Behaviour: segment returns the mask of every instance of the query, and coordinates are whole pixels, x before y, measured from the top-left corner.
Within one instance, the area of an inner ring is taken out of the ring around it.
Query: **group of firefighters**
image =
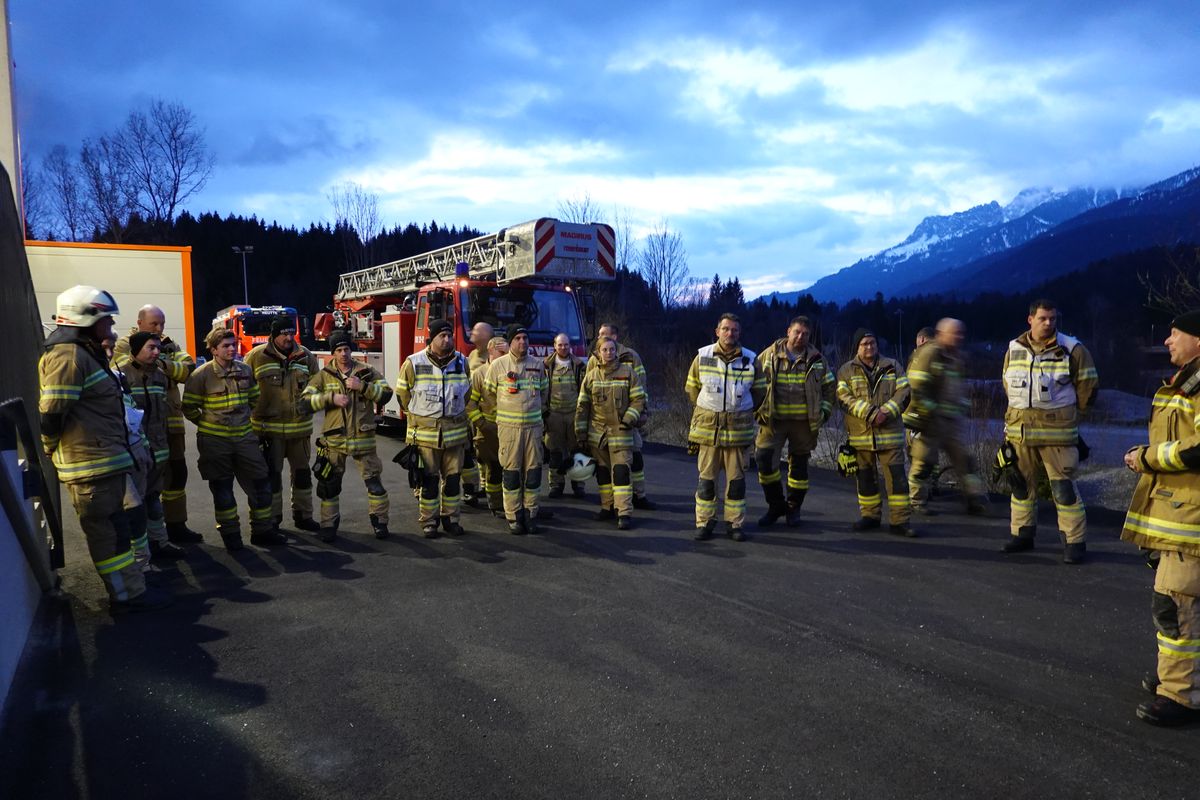
[[[42,443],[69,492],[114,611],[162,608],[171,598],[145,582],[151,557],[181,557],[184,543],[202,540],[186,524],[184,417],[195,424],[198,468],[212,491],[217,530],[230,551],[244,547],[233,486],[235,479],[248,496],[251,544],[284,545],[282,475],[288,462],[294,525],[333,542],[340,526],[339,497],[347,460],[353,458],[366,485],[370,523],[377,538],[387,538],[389,502],[375,445],[376,412],[394,392],[377,370],[356,359],[349,334],[334,332],[326,366],[295,340],[294,320],[275,320],[268,341],[238,360],[234,333],[218,326],[205,339],[211,359],[200,366],[163,332],[164,312],[150,305],[139,311],[136,326],[106,353],[118,304],[103,290],[79,285],[58,296],[54,330],[40,362]],[[962,436],[970,405],[965,383],[963,322],[948,318],[921,332],[907,368],[882,355],[875,332],[860,328],[852,338],[851,358],[834,373],[812,341],[812,322],[800,316],[761,355],[741,346],[739,318],[725,313],[718,321],[713,342],[697,350],[683,388],[693,407],[688,440],[700,472],[695,497],[695,539],[712,538],[719,515],[718,482],[724,472],[723,518],[729,538],[745,540],[747,457],[752,450],[767,508],[758,526],[798,525],[809,484],[809,457],[836,404],[844,413],[848,438],[839,455],[839,470],[856,477],[859,512],[854,531],[881,528],[885,491],[890,533],[913,538],[912,514],[929,514],[930,482],[943,450],[957,474],[968,514],[984,513],[987,496]],[[620,344],[616,325],[603,325],[589,360],[575,356],[564,333],[544,359],[530,354],[528,330],[514,323],[499,337],[487,322],[474,326],[470,357],[456,350],[450,322],[431,322],[425,348],[407,357],[394,393],[405,415],[407,448],[396,459],[410,470],[422,536],[461,535],[461,503],[485,501],[514,534],[534,533],[550,513],[539,506],[543,468],[549,467],[549,497],[585,496],[584,481],[595,475],[601,501],[597,517],[630,529],[635,508],[654,509],[645,495],[641,429],[648,415],[645,366],[636,352]],[[1137,708],[1139,717],[1161,726],[1200,721],[1200,310],[1176,317],[1166,345],[1178,371],[1153,398],[1149,444],[1129,450],[1124,464],[1141,475],[1121,537],[1143,549],[1156,572],[1153,607],[1159,646],[1157,674],[1142,681],[1157,697]],[[1009,554],[1034,548],[1039,476],[1044,471],[1057,512],[1065,563],[1078,564],[1085,558],[1086,515],[1075,481],[1082,445],[1078,420],[1095,400],[1098,378],[1090,353],[1077,340],[1058,331],[1056,304],[1038,299],[1030,305],[1027,330],[1008,344],[1001,376],[1008,403],[997,467],[1011,491]],[[314,414],[325,414],[312,461]],[[313,517],[313,481],[320,503],[319,521]],[[788,453],[785,491],[782,458],[785,443]]]

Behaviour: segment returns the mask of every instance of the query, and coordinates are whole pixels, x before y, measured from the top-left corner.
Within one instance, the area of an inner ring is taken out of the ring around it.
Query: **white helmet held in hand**
[[[583,453],[575,453],[572,465],[566,472],[566,478],[572,481],[583,482],[588,480],[594,476],[596,465],[595,459]]]
[[[56,300],[56,308],[55,321],[57,325],[82,328],[89,328],[98,321],[115,315],[119,311],[116,301],[109,292],[91,286],[77,285],[59,294]]]

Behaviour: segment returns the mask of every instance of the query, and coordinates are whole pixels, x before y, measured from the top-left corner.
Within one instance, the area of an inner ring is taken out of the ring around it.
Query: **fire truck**
[[[234,332],[237,338],[237,357],[244,357],[253,347],[268,342],[272,322],[277,316],[289,316],[293,321],[293,328],[296,340],[299,341],[299,321],[296,309],[291,307],[277,306],[254,307],[246,305],[233,305],[219,311],[213,320],[213,327],[223,327]]]
[[[591,297],[584,289],[589,283],[615,278],[615,236],[612,227],[601,223],[578,224],[543,218],[504,228],[498,232],[408,258],[341,275],[331,311],[315,315],[313,337],[324,341],[336,330],[347,331],[367,358],[390,382],[395,380],[406,357],[426,345],[430,323],[444,318],[452,323],[456,348],[465,354],[474,349],[468,336],[476,322],[489,322],[500,335],[514,321],[528,328],[531,355],[548,355],[558,332],[568,335],[574,353],[585,356],[595,315]],[[393,403],[384,408],[384,417],[399,421],[399,408]]]

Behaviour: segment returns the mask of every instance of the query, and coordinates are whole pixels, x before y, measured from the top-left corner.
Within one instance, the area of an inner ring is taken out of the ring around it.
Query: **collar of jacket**
[[[344,376],[338,369],[336,360],[331,358],[322,370],[336,377],[340,378]],[[352,359],[349,371],[345,374],[348,376],[357,375],[358,369],[369,366],[362,362]]]
[[[895,369],[895,362],[883,356],[879,356],[876,360],[874,367],[870,367],[857,356],[851,360],[853,364],[862,368],[869,375],[879,372],[883,372],[890,368]]]
[[[1027,330],[1016,338],[1017,342],[1031,351],[1035,354],[1039,354],[1052,349],[1063,349],[1058,339],[1058,333],[1056,330],[1054,339],[1048,343],[1035,342],[1032,337],[1031,332]]]
[[[736,344],[731,352],[727,352],[722,349],[722,345],[718,341],[714,347],[713,354],[727,363],[730,363],[744,355],[744,349],[740,343]]]
[[[1171,378],[1164,382],[1164,386],[1178,390],[1182,394],[1189,396],[1200,391],[1200,380],[1196,379],[1200,370],[1200,355],[1178,370]]]
[[[772,358],[784,360],[790,362],[787,349],[787,339],[784,337],[775,341],[771,346],[772,354]],[[799,360],[806,364],[810,364],[814,361],[820,358],[820,353],[812,344],[807,344],[804,351],[799,356]]]
[[[297,360],[304,357],[307,351],[300,343],[294,343],[291,352],[285,355],[276,348],[272,337],[264,344],[264,351],[273,358],[280,361],[286,361]]]
[[[231,360],[229,368],[223,368],[217,360],[214,358],[208,363],[211,363],[213,371],[220,377],[224,377],[238,371],[237,364],[245,362],[240,362],[236,359]]]
[[[426,354],[429,360],[440,369],[444,368],[448,365],[459,355],[457,351],[453,349],[446,357],[439,357],[435,355],[431,347],[426,346]]]
[[[129,369],[131,368],[149,374],[159,371],[159,361],[156,359],[148,365],[143,364],[135,359],[131,359],[122,369]]]
[[[73,344],[82,348],[108,371],[108,359],[100,343],[94,341],[84,333],[87,329],[68,326],[59,326],[46,337],[43,346],[45,350],[61,344]]]

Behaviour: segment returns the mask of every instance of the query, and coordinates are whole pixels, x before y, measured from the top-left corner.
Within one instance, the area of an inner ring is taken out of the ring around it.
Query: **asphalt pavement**
[[[1200,729],[1159,730],[1135,719],[1141,675],[1155,665],[1155,640],[1150,618],[1151,572],[1118,536],[1120,513],[1092,509],[1088,564],[1064,566],[1051,509],[1044,506],[1037,550],[1004,557],[1008,508],[996,502],[985,519],[965,517],[953,497],[940,498],[917,540],[849,530],[857,515],[853,483],[817,469],[801,527],[748,528],[749,542],[692,542],[695,463],[678,449],[651,448],[646,470],[657,512],[638,512],[631,532],[591,520],[596,498],[546,502],[556,513],[537,536],[515,537],[486,512],[467,510],[463,538],[426,540],[415,534],[416,507],[403,474],[389,462],[399,443],[381,439],[392,505],[391,540],[371,537],[363,486],[352,469],[344,482],[342,536],[332,545],[298,533],[289,547],[226,553],[212,527],[210,496],[194,470],[188,489],[192,523],[207,539],[161,577],[178,598],[170,610],[112,620],[70,508],[63,599],[44,602],[8,700],[0,750],[0,798],[431,798],[1154,797],[1196,797]],[[761,491],[750,477],[750,519],[764,511]]]

